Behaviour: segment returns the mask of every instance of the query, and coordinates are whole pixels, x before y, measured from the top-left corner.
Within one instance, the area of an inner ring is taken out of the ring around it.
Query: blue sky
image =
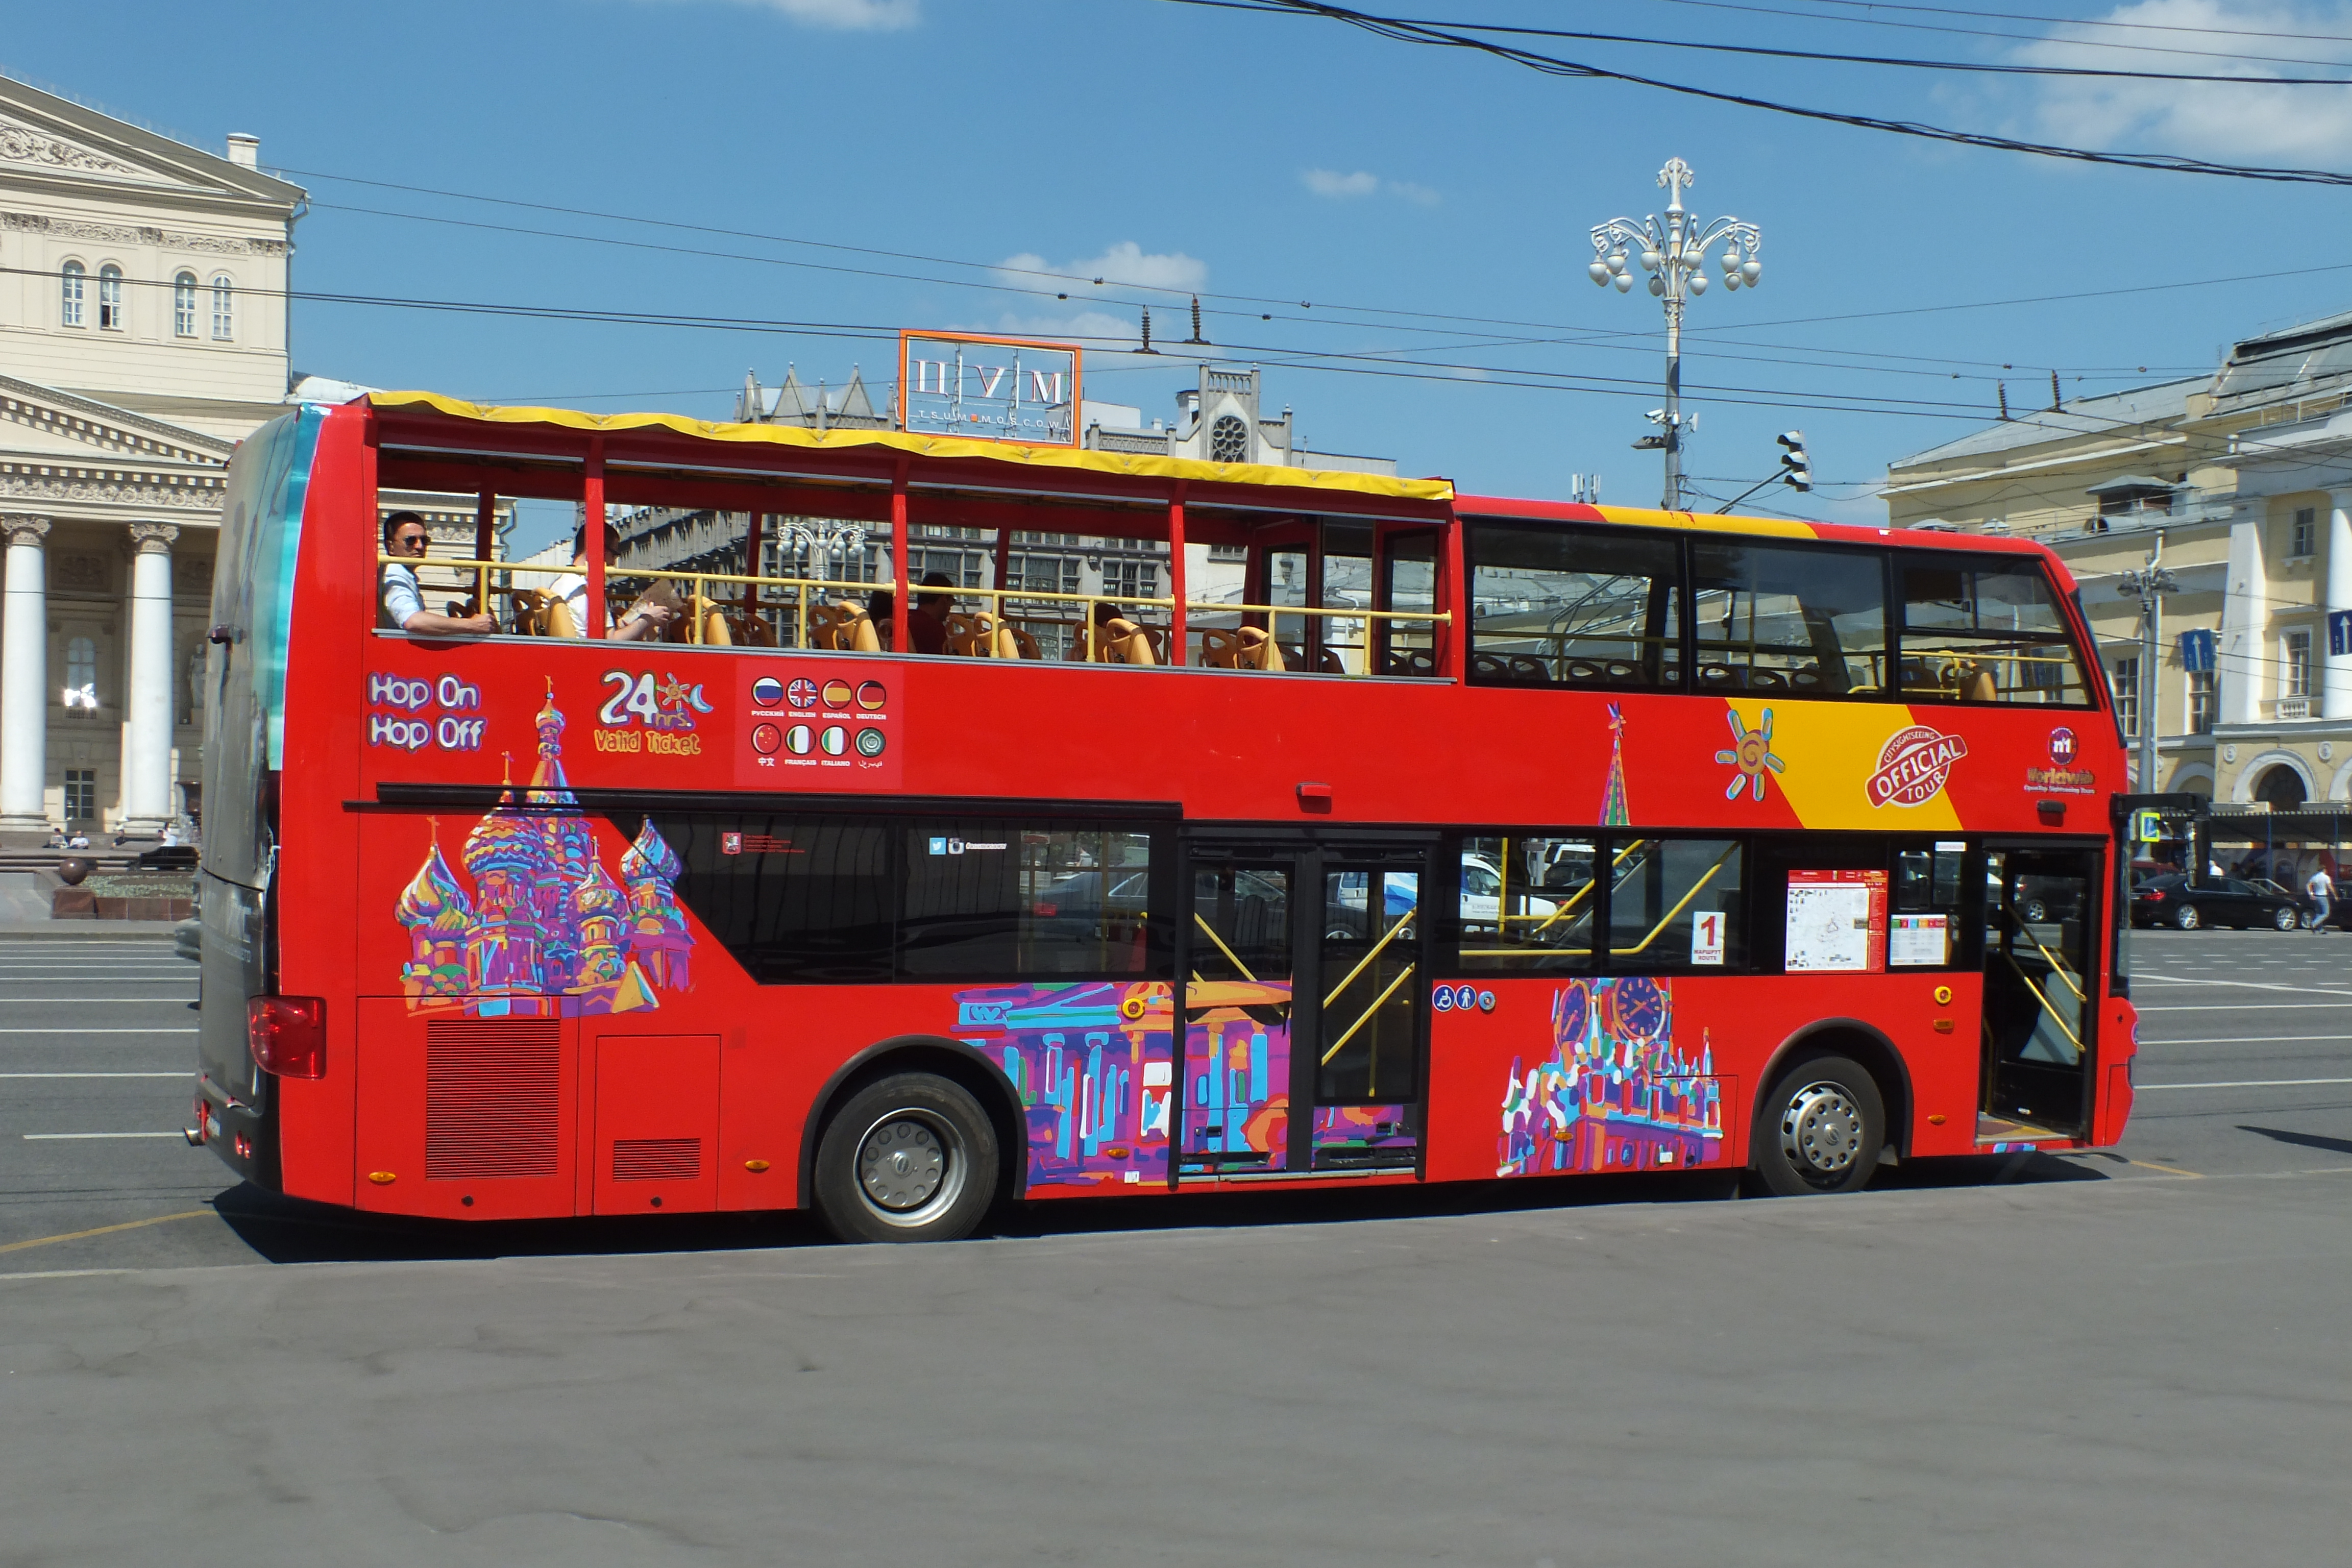
[[[1928,143],[1602,82],[1556,80],[1492,58],[1385,42],[1329,23],[1133,0],[412,0],[397,7],[236,3],[206,12],[122,0],[104,13],[11,3],[0,69],[213,149],[233,130],[259,135],[265,163],[311,190],[294,273],[300,290],[824,324],[776,330],[573,323],[298,301],[294,356],[301,371],[483,399],[726,414],[743,375],[887,379],[898,326],[1131,335],[1146,303],[1167,356],[1092,355],[1088,393],[1166,415],[1193,363],[1174,352],[1196,289],[1220,358],[1265,364],[1270,402],[1296,406],[1305,439],[1491,492],[1563,497],[1572,473],[1600,473],[1606,500],[1654,503],[1657,458],[1628,449],[1658,398],[1660,311],[1645,294],[1597,290],[1584,275],[1594,222],[1658,210],[1657,168],[1677,154],[1697,168],[1692,207],[1761,224],[1767,272],[1759,289],[1696,300],[1684,376],[1702,421],[1687,467],[1719,496],[1774,468],[1773,433],[1802,426],[1824,488],[1798,510],[1850,521],[1883,521],[1873,489],[1889,460],[1959,435],[1991,415],[2000,381],[2017,407],[2046,405],[2054,369],[2069,396],[2206,370],[2229,339],[2352,306],[2352,225],[2340,190],[2106,168]],[[1398,0],[1402,15],[1959,61],[2108,64],[2269,76],[2352,59],[2351,5],[2159,0],[2114,9],[2009,0],[2003,11],[2121,27],[1812,0]],[[2332,88],[2084,82],[1784,61],[1596,42],[1528,40],[1552,53],[1725,90],[2044,141],[2352,170],[2352,92]],[[352,184],[354,178],[741,232],[702,233]],[[1006,266],[1076,273],[1070,285],[1003,271]]]

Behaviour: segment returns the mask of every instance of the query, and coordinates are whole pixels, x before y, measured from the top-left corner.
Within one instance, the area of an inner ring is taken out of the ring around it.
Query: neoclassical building
[[[168,820],[199,816],[200,671],[225,469],[238,438],[283,409],[288,392],[288,256],[304,191],[259,172],[257,141],[232,133],[217,155],[0,77],[0,533],[5,537],[5,596],[0,606],[0,844],[39,843],[58,827],[152,837]]]

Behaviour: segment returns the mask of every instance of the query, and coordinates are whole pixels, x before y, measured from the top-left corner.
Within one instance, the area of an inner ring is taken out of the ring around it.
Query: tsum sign
[[[1007,440],[1030,445],[1076,446],[1082,352],[1073,345],[1007,338],[902,332],[898,395],[899,423],[908,433]]]

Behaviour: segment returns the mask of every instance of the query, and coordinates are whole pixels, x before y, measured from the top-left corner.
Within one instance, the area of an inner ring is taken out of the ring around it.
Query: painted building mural
[[[436,818],[425,860],[397,902],[396,917],[410,935],[411,955],[399,978],[412,1013],[454,1010],[478,1016],[565,1016],[627,1012],[658,1007],[658,992],[689,989],[692,938],[673,891],[681,863],[648,819],[620,861],[617,879],[602,866],[593,826],[577,805],[561,761],[564,715],[556,708],[551,681],[547,700],[536,717],[538,765],[518,800],[509,752],[500,802],[469,831],[458,854],[471,891],[442,854]]]
[[[1705,1033],[1696,1052],[1675,1043],[1671,980],[1627,977],[1568,983],[1554,992],[1551,1055],[1530,1070],[1515,1057],[1502,1100],[1498,1176],[1682,1167],[1715,1158],[1723,1147],[1721,1094]]]
[[[1184,1093],[1183,1149],[1185,1171],[1286,1169],[1291,1067],[1290,1011],[1292,990],[1288,982],[1224,981],[1190,984],[1186,990],[1187,1019],[1183,1072]]]
[[[1091,982],[1066,984],[1027,984],[969,989],[956,993],[957,1037],[1000,1066],[1019,1097],[1027,1121],[1030,1189],[1089,1188],[1167,1181],[1172,1098],[1173,992],[1167,983]]]

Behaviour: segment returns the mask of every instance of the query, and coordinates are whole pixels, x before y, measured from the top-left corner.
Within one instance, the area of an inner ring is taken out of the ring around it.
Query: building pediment
[[[194,196],[263,203],[290,211],[304,195],[301,188],[14,80],[0,78],[0,182],[15,177],[101,183],[147,190],[168,189]]]
[[[218,468],[233,455],[234,444],[170,422],[9,376],[0,375],[0,447],[10,453],[114,466],[133,463]]]

